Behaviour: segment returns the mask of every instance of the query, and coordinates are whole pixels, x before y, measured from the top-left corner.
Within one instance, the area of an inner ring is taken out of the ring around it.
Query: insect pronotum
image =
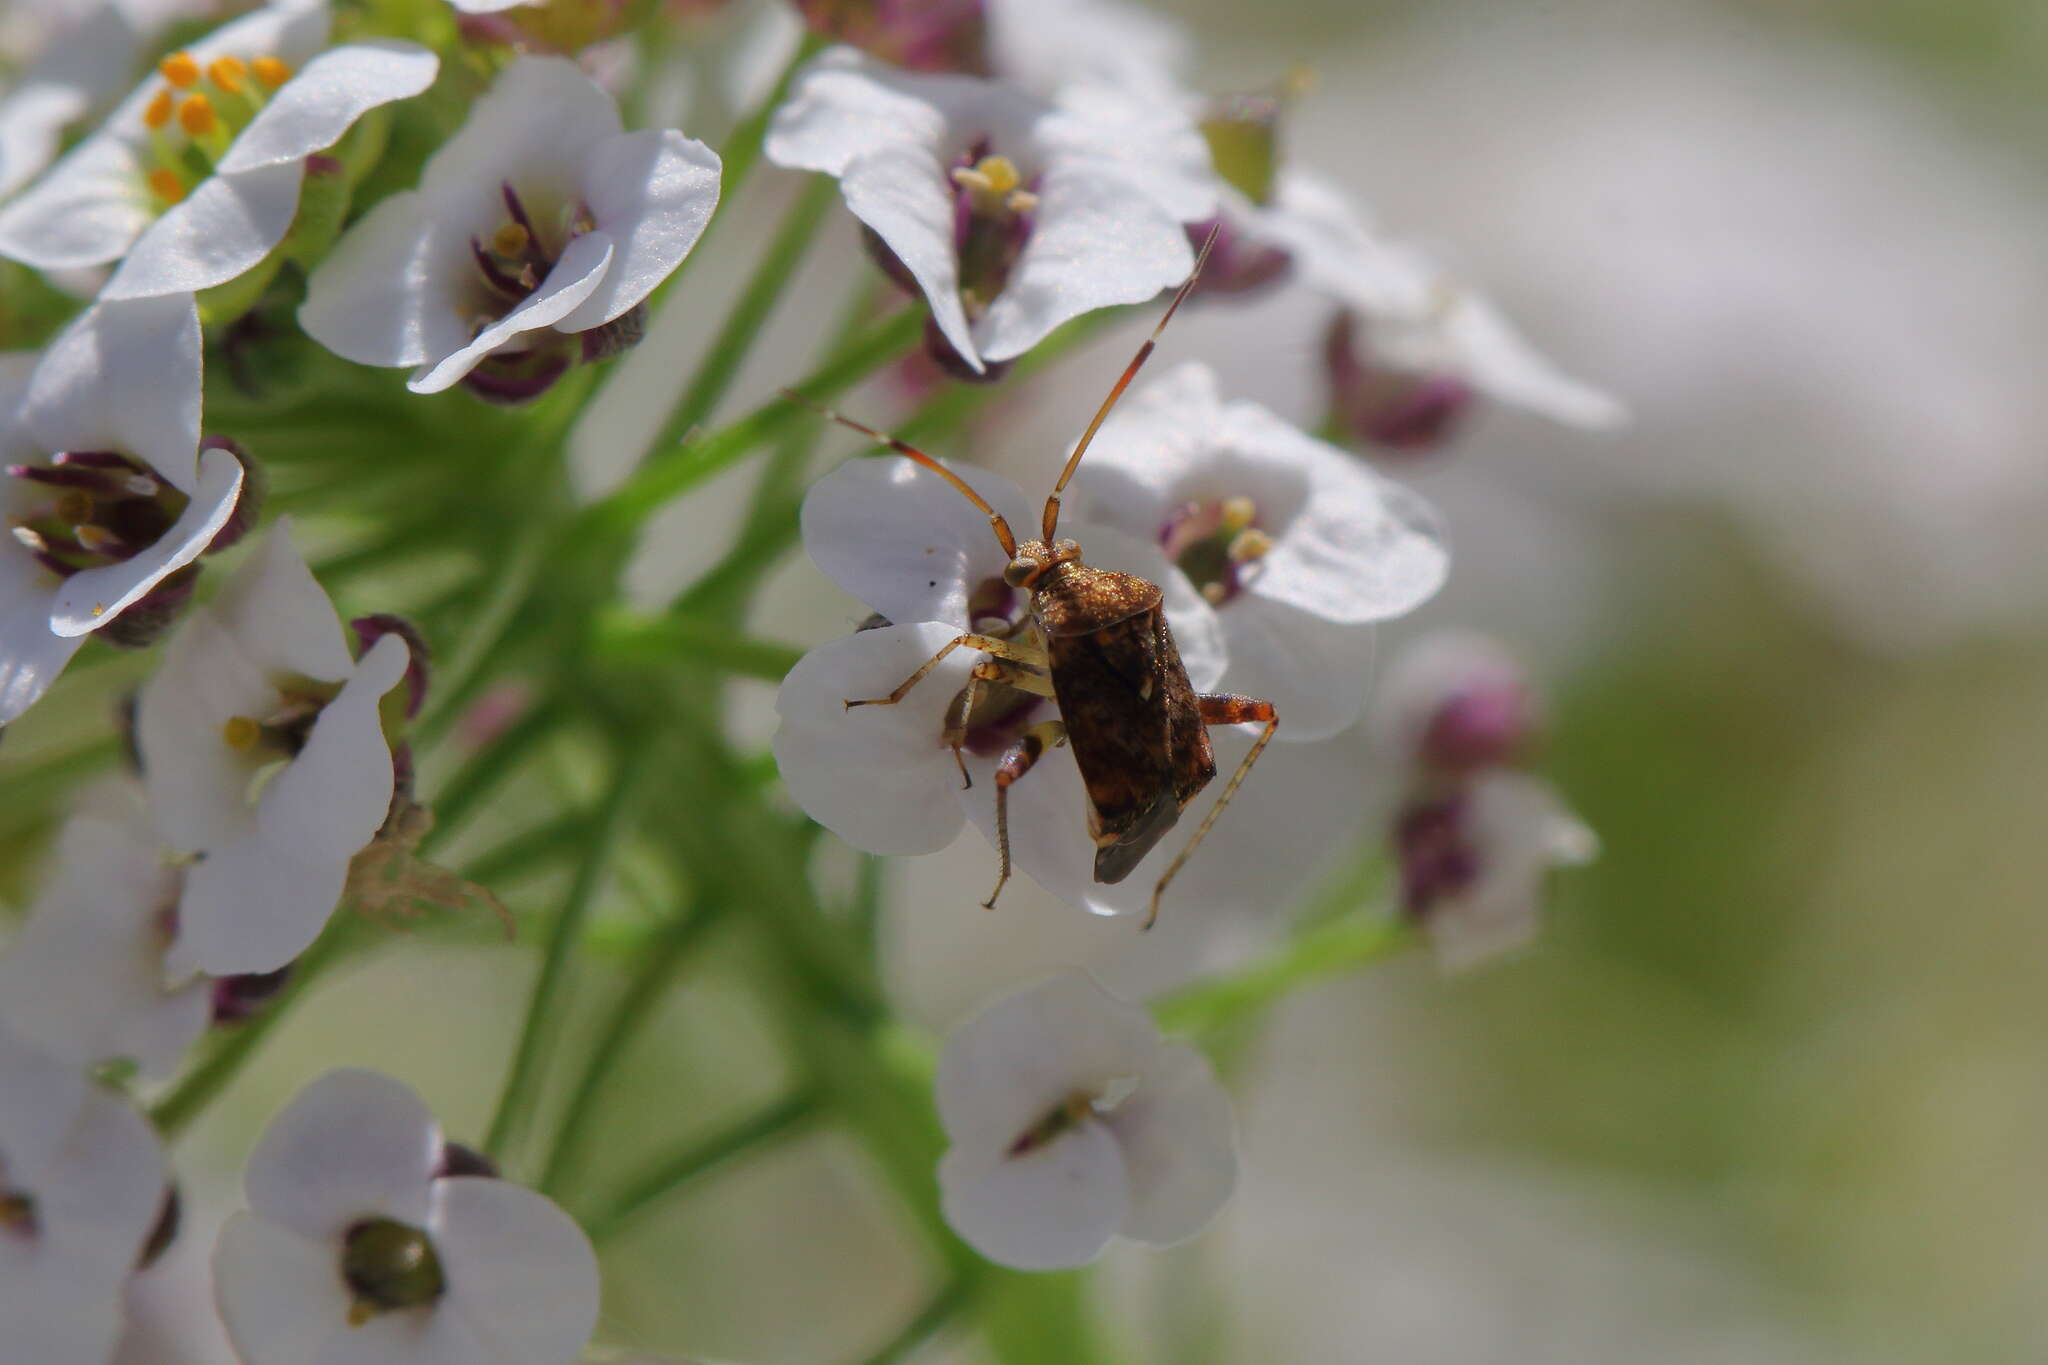
[[[847,700],[846,707],[897,704],[955,649],[965,646],[982,652],[946,735],[959,760],[966,724],[984,687],[1004,686],[1054,700],[1060,719],[1031,725],[1003,753],[995,773],[999,878],[984,907],[991,909],[1011,874],[1007,794],[1049,747],[1071,744],[1087,793],[1096,882],[1120,883],[1164,835],[1217,773],[1207,726],[1259,722],[1264,728],[1193,835],[1164,871],[1153,889],[1144,928],[1155,923],[1163,893],[1217,820],[1278,728],[1273,704],[1246,696],[1194,693],[1167,623],[1160,586],[1140,577],[1084,565],[1078,542],[1056,539],[1062,493],[1103,423],[1151,354],[1161,334],[1194,287],[1216,237],[1212,230],[1189,277],[1110,391],[1077,443],[1045,503],[1040,538],[1019,544],[1006,520],[965,481],[920,449],[827,408],[819,411],[938,474],[984,514],[1009,561],[1002,578],[1012,588],[1030,591],[1029,631],[1014,638],[966,632],[951,640],[885,697]]]

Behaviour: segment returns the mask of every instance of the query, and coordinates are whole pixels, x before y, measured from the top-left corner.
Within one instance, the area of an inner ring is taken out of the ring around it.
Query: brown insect
[[[825,408],[823,414],[891,448],[942,477],[987,516],[1008,561],[1003,582],[1031,594],[1029,614],[1018,635],[964,633],[951,640],[886,697],[847,700],[846,707],[897,704],[956,648],[970,647],[984,654],[948,721],[947,739],[959,760],[969,722],[992,687],[1053,699],[1060,719],[1032,725],[1004,751],[995,774],[1000,873],[985,908],[991,908],[1011,874],[1007,790],[1027,773],[1049,746],[1071,744],[1089,800],[1088,829],[1096,848],[1093,877],[1101,884],[1120,883],[1154,847],[1217,773],[1207,726],[1262,722],[1263,730],[1188,843],[1169,864],[1154,888],[1144,928],[1155,923],[1163,892],[1214,824],[1278,728],[1272,703],[1230,694],[1198,694],[1193,690],[1165,617],[1161,587],[1141,577],[1085,565],[1079,543],[1056,538],[1061,496],[1099,429],[1154,349],[1158,338],[1195,285],[1216,236],[1212,231],[1189,277],[1112,389],[1078,442],[1045,504],[1041,538],[1018,544],[1006,520],[968,484],[927,454],[894,437]]]

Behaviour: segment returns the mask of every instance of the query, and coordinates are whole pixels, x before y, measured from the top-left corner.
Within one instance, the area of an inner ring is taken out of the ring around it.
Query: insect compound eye
[[[1020,588],[1028,585],[1038,570],[1038,565],[1030,559],[1019,558],[1010,561],[1003,571],[1004,582],[1011,587]]]

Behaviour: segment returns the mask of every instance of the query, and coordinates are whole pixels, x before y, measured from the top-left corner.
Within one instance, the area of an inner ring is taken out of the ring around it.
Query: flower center
[[[376,1219],[355,1224],[345,1235],[340,1267],[343,1279],[354,1296],[348,1320],[358,1326],[381,1313],[433,1304],[445,1291],[445,1276],[431,1241],[422,1230],[388,1219]]]
[[[253,805],[269,781],[303,750],[318,716],[341,690],[341,685],[293,675],[275,684],[275,704],[261,715],[235,714],[221,728],[222,744],[241,758],[249,771],[248,801]]]
[[[5,472],[16,481],[8,526],[14,540],[60,580],[84,570],[127,560],[156,542],[176,521],[189,500],[137,462],[113,451],[60,452],[44,465],[9,465]]]
[[[201,66],[193,56],[181,50],[162,59],[158,67],[164,82],[143,110],[143,123],[151,145],[145,179],[159,211],[183,200],[196,185],[211,175],[215,164],[266,103],[272,93],[293,76],[290,66],[273,56],[259,56],[247,61],[227,53]]]
[[[1101,1111],[1096,1097],[1084,1090],[1076,1089],[1021,1133],[1009,1146],[1006,1155],[1011,1158],[1024,1156],[1043,1148],[1084,1122],[1098,1115]]]
[[[960,296],[969,320],[978,319],[1002,291],[1031,234],[1039,201],[1032,186],[1008,157],[993,153],[984,137],[948,172],[955,198],[955,247],[959,262]]]
[[[1460,795],[1440,799],[1426,799],[1407,806],[1395,824],[1393,840],[1401,877],[1404,908],[1413,917],[1425,916],[1440,900],[1467,890],[1479,876],[1481,862],[1469,839],[1467,801]]]
[[[579,201],[566,201],[552,218],[542,213],[538,220],[528,204],[510,182],[502,182],[500,193],[506,216],[490,234],[470,237],[471,253],[485,284],[502,306],[496,314],[479,319],[478,330],[532,295],[549,275],[568,242],[596,227],[590,208]]]
[[[1243,590],[1246,568],[1265,556],[1273,547],[1272,538],[1258,526],[1259,511],[1255,502],[1246,496],[1187,502],[1166,520],[1158,535],[1158,544],[1211,605],[1220,605],[1236,597]]]

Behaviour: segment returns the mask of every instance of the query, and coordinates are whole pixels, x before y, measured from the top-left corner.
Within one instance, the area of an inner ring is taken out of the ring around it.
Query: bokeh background
[[[1290,132],[1296,153],[1349,185],[1395,235],[1425,241],[1493,293],[1548,354],[1631,405],[1633,425],[1600,437],[1490,412],[1453,451],[1386,466],[1443,507],[1457,550],[1451,590],[1386,643],[1435,623],[1491,629],[1529,657],[1553,699],[1546,768],[1605,843],[1600,863],[1561,880],[1541,946],[1513,962],[1448,981],[1419,955],[1300,995],[1229,1051],[1245,1159],[1240,1194],[1207,1236],[1167,1255],[1119,1251],[1090,1288],[1120,1360],[1414,1365],[2040,1361],[2048,1349],[2048,843],[2048,9],[2035,0],[1198,0],[1159,7],[1194,29],[1207,88],[1265,87],[1305,60],[1318,77]],[[609,1250],[607,1329],[614,1340],[729,1360],[806,1363],[860,1360],[922,1303],[928,1273],[851,1142],[826,1131],[787,1144],[678,1199]],[[327,982],[186,1144],[199,1235],[154,1292],[172,1303],[255,1128],[318,1067],[374,1064],[422,1087],[458,1135],[483,1124],[532,964],[524,949],[421,939]],[[995,917],[974,912],[989,854],[974,834],[948,854],[887,868],[891,977],[910,1017],[938,1028],[1036,962],[1082,961],[1126,991],[1157,990],[1196,962],[1193,930],[1137,938],[1019,888]],[[750,1110],[780,1082],[772,1036],[714,950],[625,1069],[604,1155],[619,1161]],[[1249,310],[1210,306],[1177,323],[1165,355],[1208,359],[1230,390],[1314,423],[1319,305],[1286,295]],[[962,451],[1037,485],[1129,348],[1118,333],[979,425]],[[738,387],[749,400],[794,375],[860,258],[843,231]],[[633,453],[633,396],[670,384],[696,338],[677,318],[630,359],[605,425],[581,433],[593,481]],[[638,583],[654,599],[717,556],[747,484],[739,473],[676,513]],[[757,628],[802,644],[842,631],[857,611],[799,561],[780,574]],[[172,1312],[151,1362],[210,1365],[226,1359],[201,1325]],[[773,713],[767,688],[742,698],[741,721],[765,738]],[[63,713],[19,728],[31,745],[63,742]],[[978,1360],[970,1340],[940,1339],[920,1360]],[[568,755],[533,781],[585,781]],[[828,848],[822,875],[852,876],[854,860]],[[790,176],[763,175],[758,198],[787,194]],[[712,319],[720,270],[699,269]]]

